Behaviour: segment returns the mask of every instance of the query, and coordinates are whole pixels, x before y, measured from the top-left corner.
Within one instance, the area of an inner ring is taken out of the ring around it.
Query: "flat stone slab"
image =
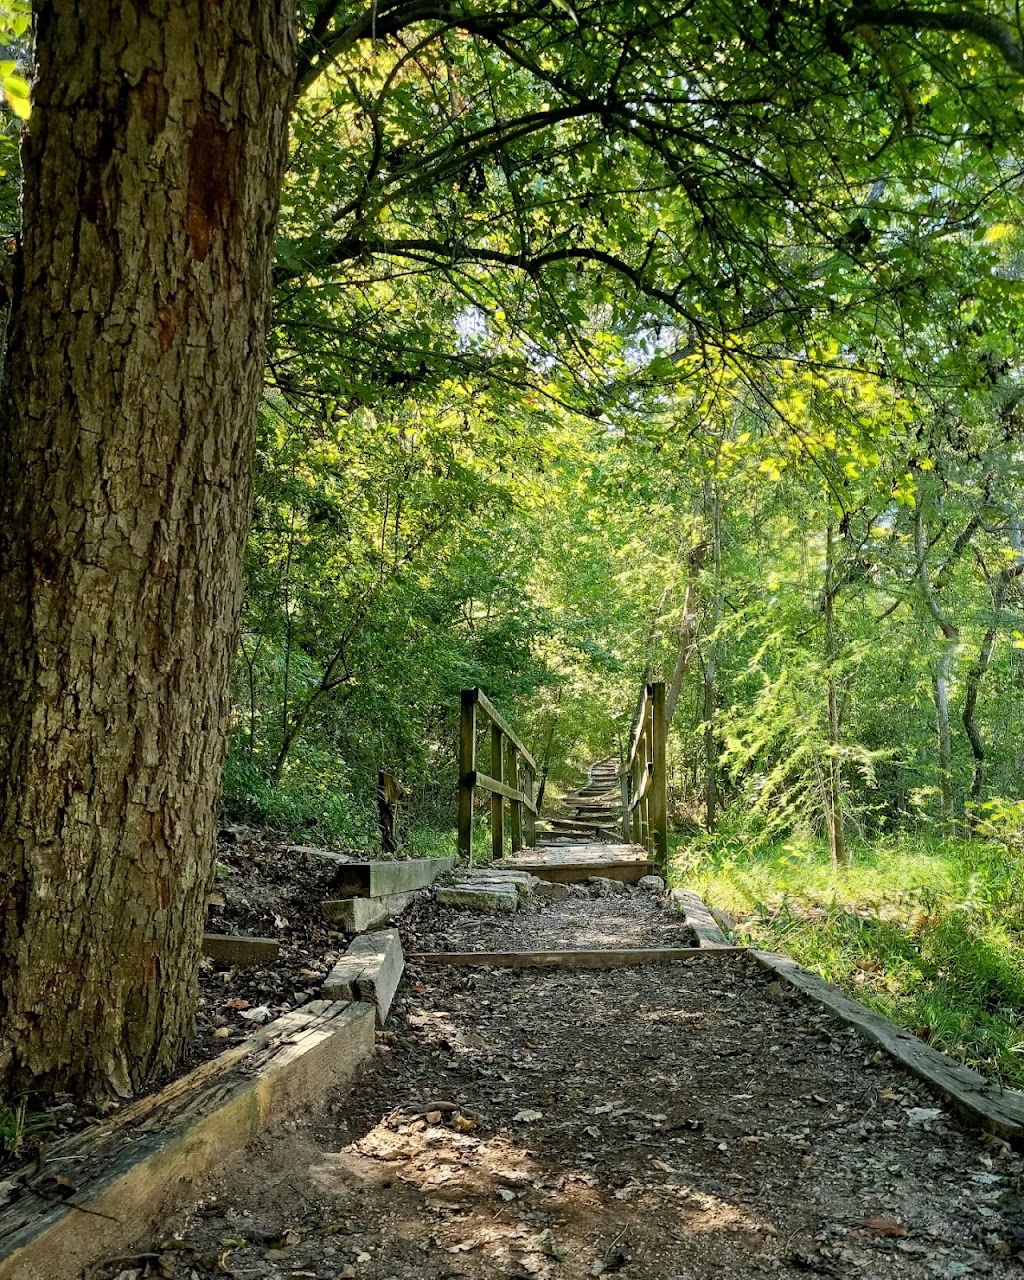
[[[564,901],[571,895],[568,883],[541,880],[534,889],[535,896],[550,901]]]
[[[347,952],[332,969],[322,987],[322,995],[329,999],[344,999],[365,1001],[374,1005],[379,1026],[385,1022],[404,969],[404,959],[399,932],[395,929],[385,929],[353,939]]]
[[[256,967],[273,961],[278,957],[280,950],[280,943],[275,939],[242,935],[227,935],[211,933],[204,933],[202,943],[202,954],[210,958],[214,963],[228,965],[241,968]]]
[[[451,869],[457,863],[457,857],[447,857],[381,861],[351,862],[340,868],[333,880],[333,890],[341,898],[358,897],[381,898],[410,892],[431,885],[438,875]]]
[[[328,1092],[349,1084],[374,1053],[374,1013],[371,1005],[315,1001],[270,1023],[245,1041],[94,1127],[47,1145],[47,1168],[66,1172],[77,1185],[65,1200],[27,1190],[0,1211],[0,1280],[53,1280],[80,1275],[102,1259],[128,1254],[138,1239],[154,1232],[170,1210],[195,1198],[195,1184],[266,1129],[305,1109]],[[34,1165],[22,1170],[28,1186],[37,1171]]]
[[[526,872],[482,869],[467,876],[458,887],[480,887],[484,888],[503,887],[511,887],[515,888],[521,900],[528,900],[540,884],[539,878]]]
[[[331,923],[340,924],[348,933],[361,933],[374,928],[401,914],[417,896],[418,890],[406,893],[389,895],[381,898],[371,898],[359,897],[343,899],[330,899],[323,902],[322,910],[325,918]]]
[[[456,906],[491,912],[515,912],[519,904],[519,894],[516,886],[496,885],[492,887],[468,884],[436,890],[436,901],[441,905]]]

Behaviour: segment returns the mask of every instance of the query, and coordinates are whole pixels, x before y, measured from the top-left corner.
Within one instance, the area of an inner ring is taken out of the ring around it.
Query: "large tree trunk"
[[[125,1094],[179,1060],[192,1031],[195,975],[215,836],[215,811],[227,724],[229,674],[235,651],[243,544],[248,524],[253,423],[260,387],[273,229],[284,163],[294,47],[292,6],[231,0],[109,5],[98,0],[57,0],[39,7],[36,102],[24,145],[24,242],[0,407],[0,580],[4,633],[0,654],[0,739],[8,753],[0,783],[0,1082]]]
[[[1018,556],[1017,562],[1001,568],[992,587],[992,619],[983,636],[975,663],[968,671],[965,679],[966,691],[962,720],[972,751],[973,765],[970,795],[972,802],[981,799],[986,784],[987,762],[984,740],[977,719],[977,709],[982,682],[990,666],[1006,600],[1012,581],[1024,573],[1020,530],[1015,516],[1011,513],[1009,520],[1011,531],[1011,543]]]

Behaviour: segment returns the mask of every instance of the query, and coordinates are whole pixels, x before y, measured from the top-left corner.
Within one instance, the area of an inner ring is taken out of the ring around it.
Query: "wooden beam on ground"
[[[374,1010],[369,1004],[319,1001],[289,1013],[150,1096],[129,1105],[93,1127],[46,1144],[47,1166],[68,1173],[74,1184],[66,1198],[25,1186],[0,1212],[0,1280],[45,1280],[94,1273],[97,1262],[127,1253],[154,1232],[169,1212],[194,1199],[196,1189],[228,1158],[270,1128],[292,1116],[305,1114],[331,1092],[348,1086],[374,1053]],[[10,1181],[10,1186],[39,1172],[29,1165]]]
[[[949,1107],[967,1124],[1002,1137],[1018,1148],[1024,1148],[1024,1092],[1003,1088],[920,1040],[917,1036],[870,1009],[785,955],[730,946],[699,896],[689,891],[673,890],[671,897],[684,906],[688,925],[695,930],[707,954],[723,954],[746,950],[755,962],[885,1050],[896,1063],[940,1094]]]
[[[526,859],[521,857],[514,860],[504,860],[501,865],[510,869],[527,871],[543,880],[559,883],[583,883],[591,877],[620,880],[629,883],[635,883],[644,876],[657,873],[654,863],[648,859],[599,861],[595,860],[572,861],[572,848],[567,848],[564,860],[554,861]]]
[[[664,964],[721,954],[726,951],[691,947],[685,948],[625,949],[498,952],[451,952],[411,954],[408,958],[410,964],[419,963],[460,967],[485,967],[519,969],[550,967],[567,970],[599,969]],[[740,947],[732,947],[727,950],[733,953],[749,949]]]
[[[1000,1136],[1020,1147],[1024,1147],[1024,1093],[999,1087],[978,1073],[928,1045],[913,1034],[863,1005],[817,975],[805,969],[789,956],[750,949],[750,953],[759,964],[877,1044],[913,1075],[939,1092],[955,1112],[969,1124]]]
[[[702,947],[715,948],[725,948],[731,945],[728,938],[723,932],[700,897],[692,891],[681,889],[672,889],[669,894],[670,902],[683,913],[686,925],[693,931]]]

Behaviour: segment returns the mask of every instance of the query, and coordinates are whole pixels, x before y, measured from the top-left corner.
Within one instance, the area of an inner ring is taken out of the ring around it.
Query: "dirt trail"
[[[925,1090],[842,1025],[782,987],[743,956],[708,956],[658,968],[572,973],[409,969],[372,1070],[331,1112],[268,1141],[218,1181],[195,1213],[172,1223],[197,1251],[185,1256],[195,1273],[245,1277],[383,1280],[519,1277],[577,1280],[602,1274],[628,1280],[742,1280],[751,1277],[839,1276],[957,1278],[1024,1275],[1015,1253],[1024,1246],[1023,1164],[1003,1146],[960,1127]],[[605,900],[574,897],[496,921],[421,906],[409,923],[406,949],[681,945],[680,925],[651,896],[633,890]]]

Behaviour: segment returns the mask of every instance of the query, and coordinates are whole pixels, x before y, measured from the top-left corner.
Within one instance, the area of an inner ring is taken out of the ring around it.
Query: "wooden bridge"
[[[571,882],[598,876],[634,882],[646,874],[664,874],[667,857],[667,805],[665,683],[659,681],[642,686],[624,760],[608,757],[592,764],[585,784],[563,798],[557,810],[542,823],[536,800],[537,763],[521,740],[480,689],[464,690],[461,697],[460,772],[458,814],[459,853],[472,864],[474,796],[478,788],[490,794],[491,860],[500,867],[530,871],[548,880]],[[479,769],[478,749],[489,736],[489,773]],[[506,805],[508,818],[510,854],[506,855]]]

